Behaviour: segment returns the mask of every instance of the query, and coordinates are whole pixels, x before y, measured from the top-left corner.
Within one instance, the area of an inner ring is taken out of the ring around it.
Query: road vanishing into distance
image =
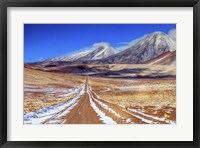
[[[89,83],[88,77],[86,77],[85,83],[82,89],[77,96],[66,102],[72,102],[63,109],[55,113],[49,118],[45,119],[46,120],[41,123],[44,124],[165,124],[165,122],[163,118],[161,118],[145,114],[136,110],[128,108],[102,100],[92,89]]]

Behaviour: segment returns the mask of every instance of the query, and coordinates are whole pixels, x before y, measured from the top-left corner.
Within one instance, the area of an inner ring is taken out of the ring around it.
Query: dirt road
[[[43,124],[164,124],[166,123],[164,118],[161,118],[145,114],[136,110],[131,109],[111,103],[101,99],[92,89],[90,85],[87,76],[85,83],[81,92],[77,97],[75,101],[68,106],[56,113],[52,116],[44,121]]]

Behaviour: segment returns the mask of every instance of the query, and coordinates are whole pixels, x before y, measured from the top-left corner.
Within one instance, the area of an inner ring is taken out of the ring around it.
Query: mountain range
[[[171,52],[175,54],[174,51],[176,51],[176,43],[166,34],[162,32],[155,32],[150,34],[146,35],[140,40],[130,47],[120,52],[118,52],[115,48],[111,47],[108,43],[102,43],[97,46],[96,45],[94,49],[91,49],[72,54],[70,55],[57,57],[45,60],[44,62],[34,63],[37,64],[45,66],[54,66],[66,64],[82,63],[85,64],[137,64],[146,63],[151,60],[167,52]],[[175,62],[173,61],[167,61],[169,62],[164,64],[169,64]]]
[[[66,73],[70,73],[82,75],[86,75],[100,77],[105,77],[136,78],[153,78],[172,77],[176,77],[176,42],[168,35],[162,32],[155,32],[150,34],[146,35],[134,44],[120,52],[107,43],[97,43],[93,48],[76,53],[65,56],[51,58],[41,62],[30,63],[26,63],[25,67],[44,71],[53,72]]]
[[[169,65],[175,63],[176,58],[171,58],[171,60],[167,60],[167,56],[168,57],[166,53],[170,53],[176,57],[176,44],[169,35],[166,34],[162,32],[156,32],[146,35],[132,46],[120,52],[107,43],[103,43],[99,44],[92,49],[90,49],[69,55],[65,56],[56,57],[48,59],[42,62],[37,62],[33,64],[46,67],[51,67],[60,65],[71,64],[134,64],[151,63],[149,62],[156,58],[162,57],[162,58],[163,64],[167,64]],[[154,64],[159,63],[157,58],[157,62],[154,62]],[[166,59],[166,62],[163,61]]]

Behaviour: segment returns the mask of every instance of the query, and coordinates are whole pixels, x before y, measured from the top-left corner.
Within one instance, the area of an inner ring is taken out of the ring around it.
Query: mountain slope
[[[112,47],[108,44],[103,44],[101,45],[96,47],[96,49],[95,49],[91,52],[89,53],[85,56],[80,58],[79,60],[84,61],[94,60],[103,59],[108,57],[118,52]]]
[[[144,63],[142,64],[146,64],[161,65],[175,65],[176,63],[176,51],[171,51],[173,52],[168,51],[170,52],[167,52],[159,56]]]
[[[170,51],[174,51],[176,50],[176,46],[174,42],[167,34],[160,32],[156,32],[146,36],[131,47],[121,52],[111,56],[101,61],[101,62],[106,63],[126,64],[136,64],[143,63],[156,57],[166,52]]]
[[[57,57],[46,60],[46,61],[50,61],[54,62],[59,61],[75,61],[85,56],[91,52],[91,50],[85,50],[87,51],[78,52],[80,53],[75,53],[70,55]]]

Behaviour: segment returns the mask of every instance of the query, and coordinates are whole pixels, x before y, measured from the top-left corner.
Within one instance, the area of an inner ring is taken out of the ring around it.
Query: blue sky
[[[176,24],[24,24],[24,59],[25,63],[30,62],[34,62],[53,57],[65,55],[69,54],[86,49],[92,47],[94,43],[107,42],[112,46],[118,49],[122,49],[127,46],[135,42],[140,38],[147,34],[157,31],[160,31],[165,33],[169,33],[169,31],[176,28]]]

